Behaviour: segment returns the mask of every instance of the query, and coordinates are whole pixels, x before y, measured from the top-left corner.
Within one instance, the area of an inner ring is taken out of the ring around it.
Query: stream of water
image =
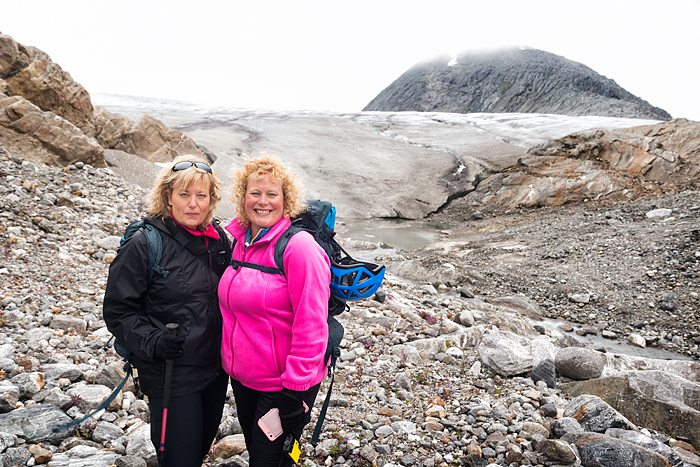
[[[446,235],[442,232],[449,227],[438,224],[420,221],[400,219],[370,219],[372,220],[348,221],[339,221],[336,226],[336,230],[339,236],[352,238],[356,240],[366,241],[374,243],[384,243],[390,247],[398,249],[411,250],[417,249],[437,241]]]

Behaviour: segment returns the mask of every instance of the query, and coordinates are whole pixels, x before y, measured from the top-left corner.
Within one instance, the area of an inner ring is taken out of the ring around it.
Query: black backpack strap
[[[238,269],[240,267],[245,267],[258,270],[266,273],[273,274],[277,274],[284,275],[284,271],[280,268],[270,267],[260,265],[252,263],[244,262],[231,259],[230,264],[234,269]]]
[[[274,257],[276,267],[263,266],[261,265],[231,259],[230,264],[234,269],[238,269],[240,267],[245,267],[258,270],[270,274],[279,274],[286,277],[284,269],[283,259],[284,253],[291,237],[295,234],[305,229],[291,225],[280,237],[275,244]],[[237,242],[234,238],[232,245],[232,253]]]
[[[165,269],[159,264],[162,256],[162,240],[157,228],[148,223],[144,223],[139,229],[146,237],[149,256],[149,284],[151,281],[154,273],[158,273],[167,278],[169,271]]]
[[[53,433],[58,433],[62,431],[71,429],[71,428],[80,424],[100,411],[107,408],[121,391],[130,377],[133,377],[132,364],[127,361],[124,367],[126,373],[125,377],[113,391],[108,398],[104,401],[94,410],[90,413],[77,420],[74,420],[65,424],[59,425],[52,429]],[[135,378],[133,382],[136,382]]]
[[[274,259],[278,269],[282,272],[280,273],[286,277],[284,270],[284,265],[283,261],[284,257],[284,253],[292,236],[301,231],[306,230],[305,228],[292,225],[281,235],[277,242],[275,246],[274,253]]]
[[[335,368],[337,357],[335,354],[331,354],[331,363],[329,367],[329,374],[331,378],[327,394],[320,412],[319,413],[317,422],[315,426],[314,431],[310,443],[315,447],[318,442],[323,424],[329,404],[331,396],[334,380]]]
[[[340,355],[340,343],[344,334],[344,329],[341,323],[336,320],[334,316],[329,315],[328,320],[329,336],[326,353],[326,362],[330,358],[328,373],[331,379],[327,394],[317,420],[313,435],[310,442],[315,447],[318,442],[323,423],[329,404],[333,386],[336,362]]]
[[[195,242],[192,240],[196,237],[186,234],[182,229],[178,229],[174,231],[170,230],[173,237],[179,243],[189,251],[196,257],[206,252],[207,252],[205,245],[199,242]]]

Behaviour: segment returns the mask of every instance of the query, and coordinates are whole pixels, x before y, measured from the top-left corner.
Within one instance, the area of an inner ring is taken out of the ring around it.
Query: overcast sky
[[[584,1],[412,0],[388,1],[272,0],[167,0],[0,0],[0,31],[23,43],[45,51],[91,93],[108,93],[177,99],[196,103],[258,108],[360,111],[371,99],[413,65],[439,55],[511,45],[528,46],[557,54],[586,65],[640,97],[676,116],[700,121],[700,0],[588,0]]]

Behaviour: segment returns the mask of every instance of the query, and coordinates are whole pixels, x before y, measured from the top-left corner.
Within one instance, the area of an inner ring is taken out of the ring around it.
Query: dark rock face
[[[556,380],[555,363],[550,359],[546,359],[534,368],[531,373],[530,376],[535,383],[541,380],[545,382],[549,388],[554,388],[556,385]]]
[[[636,467],[670,467],[671,464],[668,459],[657,453],[629,442],[594,433],[579,433],[581,434],[566,435],[563,440],[576,445],[581,460],[581,464],[585,466]]]
[[[609,405],[602,399],[596,396],[592,395],[583,394],[571,400],[565,408],[565,417],[571,417],[576,419],[584,430],[598,433],[602,433],[609,428],[620,428],[628,430],[637,430],[637,428],[626,418]]]
[[[588,115],[668,120],[672,117],[665,111],[652,105],[626,91],[612,80],[600,75],[584,65],[550,53],[533,49],[507,49],[494,52],[484,53],[461,53],[451,67],[449,56],[418,64],[407,71],[372,100],[363,111],[425,111],[463,113],[492,112],[545,113],[578,116]]]

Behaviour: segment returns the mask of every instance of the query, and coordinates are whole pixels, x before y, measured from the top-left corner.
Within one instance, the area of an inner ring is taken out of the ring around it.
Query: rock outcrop
[[[494,175],[481,182],[476,189],[461,201],[476,208],[488,205],[489,209],[510,209],[521,207],[557,206],[569,203],[602,199],[616,201],[633,199],[641,193],[658,191],[658,183],[663,183],[666,190],[680,190],[698,185],[700,177],[700,123],[679,119],[663,124],[643,126],[620,130],[590,130],[576,133],[533,147],[512,167]]]
[[[687,439],[695,446],[700,445],[700,385],[664,371],[651,370],[653,371],[631,371],[619,375],[566,384],[559,386],[563,391],[575,396],[590,394],[598,396],[635,424],[668,433],[676,438]]]
[[[668,120],[672,119],[668,113],[629,93],[612,80],[600,75],[584,65],[550,53],[533,49],[513,49],[490,52],[466,52],[459,55],[453,60],[449,57],[442,57],[415,65],[375,97],[363,110],[368,111],[420,111],[466,113],[481,112],[499,112],[549,113],[576,116],[588,115]]]
[[[180,131],[168,128],[160,121],[148,115],[144,115],[135,123],[131,122],[126,128],[120,125],[119,129],[125,128],[126,131],[111,135],[117,141],[109,149],[120,150],[132,154],[138,154],[147,155],[147,159],[153,162],[169,162],[179,155],[190,154],[197,154],[204,160],[204,154],[199,150],[193,140],[186,136]],[[99,115],[104,116],[109,112],[101,110]],[[110,124],[115,121],[114,116],[109,120]]]
[[[103,149],[121,150],[155,162],[166,162],[181,154],[193,154],[202,159],[206,158],[193,141],[181,132],[167,127],[155,118],[144,116],[136,122],[93,106],[88,91],[78,83],[43,51],[17,43],[11,37],[0,33],[0,142],[5,150],[42,163],[65,166],[79,161],[97,167],[106,167]]]
[[[17,71],[10,73],[0,71],[0,75],[6,82],[4,93],[11,96],[21,96],[28,100],[45,112],[51,112],[65,119],[75,125],[88,134],[93,133],[92,125],[93,107],[89,94],[85,88],[73,80],[69,73],[65,71],[57,64],[52,61],[49,55],[42,51],[33,47],[25,47],[18,43],[16,47],[19,53],[10,65],[10,69],[17,68]],[[15,48],[8,44],[14,52]]]
[[[98,167],[105,167],[104,150],[94,139],[87,136],[75,125],[63,118],[51,112],[46,112],[24,98],[19,96],[8,97],[4,94],[0,94],[0,142],[5,149],[11,153],[30,154],[30,159],[52,165],[64,166],[80,161]]]

